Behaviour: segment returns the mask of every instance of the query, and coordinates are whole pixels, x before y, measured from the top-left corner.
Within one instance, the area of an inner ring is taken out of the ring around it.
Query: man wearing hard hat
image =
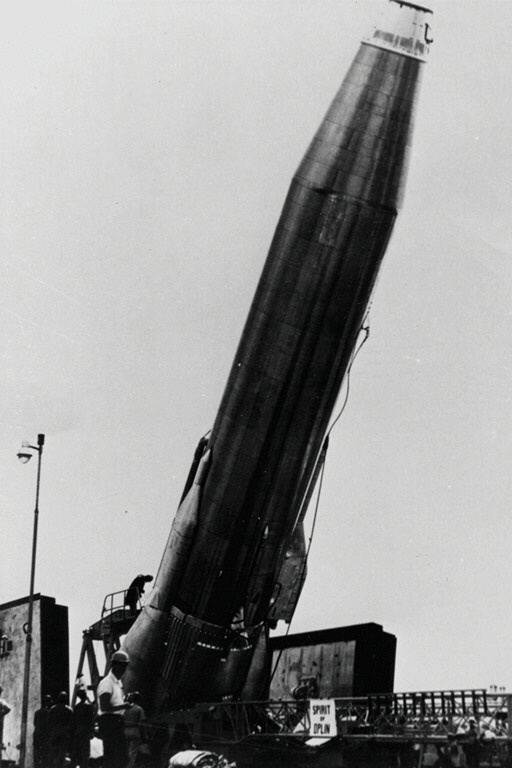
[[[128,653],[118,649],[112,656],[110,672],[101,680],[97,690],[99,734],[103,741],[104,754],[103,759],[103,768],[125,768],[128,758],[127,748],[124,734],[123,719],[124,711],[132,705],[125,701],[123,687],[121,679],[126,671],[129,661]]]

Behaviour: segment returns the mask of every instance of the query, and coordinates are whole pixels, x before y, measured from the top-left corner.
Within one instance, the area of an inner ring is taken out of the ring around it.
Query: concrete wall
[[[34,598],[33,611],[33,622],[27,731],[27,767],[32,767],[32,727],[34,711],[41,706],[42,696],[47,693],[55,697],[60,690],[69,690],[69,665],[67,608],[56,605],[55,599],[36,594]],[[5,637],[3,645],[8,650],[0,655],[0,684],[3,688],[2,696],[12,709],[4,719],[3,736],[4,750],[1,758],[18,762],[20,740],[25,659],[27,643],[23,628],[28,619],[28,597],[0,605],[0,637]]]

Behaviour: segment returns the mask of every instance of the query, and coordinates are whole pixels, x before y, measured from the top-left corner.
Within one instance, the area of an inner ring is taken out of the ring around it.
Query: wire
[[[344,401],[339,411],[327,433],[328,437],[344,411],[348,401],[350,390],[350,376],[352,367],[359,353],[369,337],[370,333],[370,329],[369,324],[365,325],[368,315],[366,315],[361,326],[359,333],[364,332],[364,336],[356,349],[352,355],[347,371],[346,380],[346,389]]]

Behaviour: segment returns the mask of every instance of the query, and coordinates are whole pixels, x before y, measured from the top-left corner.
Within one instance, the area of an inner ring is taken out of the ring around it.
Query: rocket
[[[254,700],[265,696],[268,683],[267,631],[280,619],[290,622],[305,576],[305,548],[302,522],[322,460],[329,423],[355,347],[403,195],[419,82],[431,41],[431,10],[403,0],[386,0],[381,19],[364,41],[294,176],[269,251],[211,432],[200,442],[151,593],[122,646],[131,659],[124,681],[125,689],[142,691],[149,710],[156,714],[196,703],[235,699]]]

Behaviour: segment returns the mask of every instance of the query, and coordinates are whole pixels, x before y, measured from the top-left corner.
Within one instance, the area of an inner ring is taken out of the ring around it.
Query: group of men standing
[[[121,679],[130,660],[125,652],[119,650],[112,655],[110,672],[101,680],[97,692],[97,709],[89,699],[85,688],[77,688],[78,700],[73,709],[69,706],[68,694],[62,691],[54,704],[50,695],[44,696],[43,705],[34,715],[34,768],[65,768],[70,757],[70,768],[88,768],[94,761],[90,743],[99,737],[103,743],[102,768],[134,768],[140,747],[145,739],[145,714],[141,704],[141,696],[136,692],[125,698]]]
[[[42,707],[34,713],[33,747],[34,751],[34,768],[64,768],[67,756],[70,756],[72,767],[79,766],[83,768],[89,765],[90,740],[93,730],[94,716],[94,707],[88,699],[85,689],[79,689],[78,694],[79,701],[72,710],[69,706],[68,694],[64,691],[58,694],[55,704],[50,695],[44,695]]]
[[[134,768],[141,744],[145,741],[145,714],[142,707],[140,693],[132,693],[125,697],[121,680],[129,663],[128,655],[124,651],[118,650],[112,654],[110,671],[100,682],[97,691],[97,708],[89,701],[85,687],[78,687],[77,692],[78,701],[72,710],[69,704],[68,694],[61,691],[55,704],[49,695],[44,696],[42,707],[35,712],[33,744],[34,750],[34,768],[65,768],[69,756],[71,763],[70,768],[88,768],[95,760],[91,756],[91,742],[99,737],[103,743],[102,768]],[[146,584],[154,579],[151,575],[138,574],[126,591],[124,602],[131,616],[135,616]]]

